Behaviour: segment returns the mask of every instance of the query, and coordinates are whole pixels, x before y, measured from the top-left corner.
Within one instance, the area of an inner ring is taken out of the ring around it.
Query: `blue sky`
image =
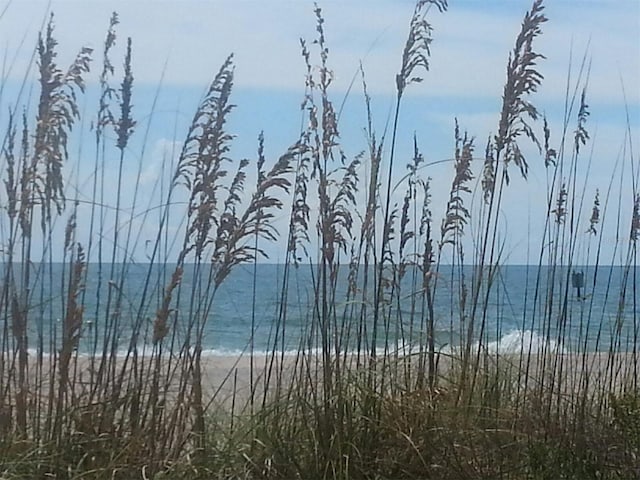
[[[69,62],[82,44],[95,47],[97,60],[90,82],[96,82],[101,47],[112,10],[119,12],[118,42],[112,58],[120,68],[126,36],[133,36],[134,114],[139,121],[138,142],[132,144],[130,156],[140,162],[142,193],[150,196],[163,156],[180,143],[199,98],[229,52],[235,53],[236,68],[234,101],[237,105],[229,128],[237,135],[233,155],[254,158],[258,132],[265,130],[267,152],[273,159],[296,139],[301,123],[300,105],[304,84],[304,64],[300,55],[299,38],[314,39],[313,3],[305,0],[203,0],[51,1],[16,0],[0,4],[7,7],[0,24],[0,37],[5,55],[7,93],[2,98],[2,111],[16,104],[15,88],[25,77],[37,35],[48,11],[54,11],[61,66]],[[520,27],[522,17],[532,2],[527,0],[451,1],[448,13],[440,14],[434,8],[428,17],[434,29],[430,72],[423,75],[425,82],[410,86],[403,106],[398,143],[399,166],[409,159],[414,131],[428,161],[452,157],[454,118],[478,140],[478,154],[497,125],[507,58]],[[549,116],[556,141],[559,137],[569,61],[577,68],[586,50],[591,61],[588,94],[591,115],[587,127],[594,138],[592,164],[588,172],[587,197],[607,187],[615,160],[625,142],[626,121],[624,83],[632,136],[640,146],[640,4],[638,0],[548,0],[546,13],[549,18],[536,49],[547,56],[540,68],[546,79],[534,101]],[[346,97],[341,130],[344,149],[351,156],[366,148],[364,107],[359,78],[347,93],[362,60],[372,98],[375,128],[383,132],[393,101],[396,76],[414,2],[406,0],[327,0],[318,2],[323,11],[330,54],[329,64],[334,72],[333,99],[338,106]],[[529,182],[516,181],[505,203],[511,263],[527,263],[525,245],[541,231],[539,217],[546,179],[537,157],[533,157]],[[428,170],[440,190],[433,214],[443,208],[452,171],[447,165]],[[95,112],[96,98],[89,96],[84,103],[86,129]],[[79,161],[79,187],[90,184],[90,166]],[[157,110],[149,117],[155,92],[159,92]],[[129,179],[134,179],[139,164],[132,162]],[[150,120],[148,139],[141,135]],[[622,214],[630,216],[631,208],[621,207]],[[274,247],[273,260],[278,260],[279,251]],[[36,79],[32,69],[28,86]],[[621,188],[628,194],[630,182]],[[25,94],[19,103],[29,102]]]

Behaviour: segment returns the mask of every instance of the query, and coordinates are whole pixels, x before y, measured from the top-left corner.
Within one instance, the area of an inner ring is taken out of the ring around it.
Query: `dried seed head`
[[[597,189],[596,192],[593,203],[592,212],[589,223],[590,223],[589,228],[586,233],[590,233],[596,236],[597,232],[596,227],[599,222],[600,216],[600,207],[599,192]]]
[[[183,273],[183,267],[177,266],[173,273],[169,284],[165,290],[161,306],[156,313],[156,318],[154,324],[152,344],[156,345],[164,339],[169,332],[168,319],[171,312],[171,304],[174,290],[181,284]]]
[[[35,138],[34,152],[28,174],[33,176],[32,180],[35,184],[33,188],[38,195],[43,210],[42,225],[43,230],[51,218],[52,204],[60,214],[64,207],[63,165],[68,156],[67,145],[68,138],[75,121],[79,116],[76,94],[76,89],[84,92],[84,80],[83,75],[89,71],[92,49],[83,47],[65,74],[56,63],[56,50],[57,42],[53,36],[53,14],[47,26],[45,37],[40,35],[37,48],[40,91]]]
[[[470,218],[470,214],[468,210],[464,205],[464,200],[463,193],[472,193],[468,184],[473,178],[470,166],[473,158],[474,139],[469,137],[465,131],[464,137],[460,135],[458,123],[456,118],[455,127],[455,175],[451,189],[445,217],[442,222],[441,229],[440,250],[446,244],[454,245],[464,233],[464,228]]]
[[[545,167],[554,166],[556,165],[557,154],[556,150],[550,147],[550,131],[547,119],[545,115],[543,118],[544,146],[545,158]]]
[[[586,86],[582,92],[581,97],[581,101],[579,110],[578,115],[578,125],[576,130],[574,133],[574,146],[576,154],[579,154],[581,144],[582,145],[586,145],[586,141],[590,138],[585,126],[590,113],[588,109],[589,107],[586,102]]]
[[[109,77],[114,74],[114,68],[109,55],[111,50],[115,44],[116,38],[115,28],[119,22],[117,13],[113,12],[110,20],[110,24],[104,44],[103,51],[103,68],[100,77],[100,86],[101,90],[96,127],[96,135],[98,142],[105,127],[115,123],[113,115],[110,108],[110,100],[116,95],[116,91],[109,85]]]
[[[131,63],[132,45],[131,36],[127,40],[127,48],[124,66],[124,76],[120,91],[121,104],[120,102],[120,118],[116,124],[117,142],[117,147],[121,150],[125,149],[132,134],[136,124],[131,115],[132,111],[132,91],[134,76],[133,78]]]
[[[566,188],[566,184],[564,182],[558,194],[556,202],[556,208],[552,212],[555,216],[555,222],[559,225],[563,224],[567,213],[566,208],[566,202],[568,193]]]
[[[401,98],[407,86],[412,83],[418,83],[422,81],[421,77],[416,75],[416,70],[421,68],[428,72],[429,68],[428,58],[430,55],[430,46],[432,42],[432,28],[425,18],[429,6],[435,5],[441,13],[447,9],[447,0],[421,0],[417,2],[410,24],[409,35],[405,44],[400,72],[396,76],[396,80],[397,96]]]
[[[640,235],[640,194],[636,194],[634,200],[633,211],[630,232],[630,239],[633,243],[637,242]]]
[[[495,188],[496,174],[496,165],[495,150],[491,138],[489,138],[486,144],[482,179],[481,183],[483,192],[483,197],[485,204],[489,204]]]
[[[507,79],[503,92],[503,103],[498,130],[495,140],[496,151],[503,156],[503,160],[505,167],[505,180],[509,182],[507,167],[509,163],[514,163],[519,169],[522,176],[526,178],[528,171],[528,165],[517,142],[520,136],[524,135],[540,148],[537,138],[528,122],[537,120],[539,114],[535,106],[527,100],[528,96],[536,92],[544,76],[536,69],[537,60],[546,57],[533,51],[533,40],[542,33],[541,26],[547,19],[543,12],[544,8],[541,0],[535,0],[530,11],[525,16],[513,50],[509,57],[507,69]]]

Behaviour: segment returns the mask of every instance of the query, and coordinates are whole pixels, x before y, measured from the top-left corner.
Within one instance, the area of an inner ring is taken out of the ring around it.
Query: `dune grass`
[[[544,57],[535,46],[547,20],[541,0],[532,2],[508,58],[500,117],[480,156],[476,140],[455,122],[451,185],[444,212],[434,212],[429,167],[415,138],[413,157],[401,174],[395,151],[405,91],[428,72],[432,32],[427,16],[446,12],[447,0],[417,1],[398,73],[391,131],[378,135],[374,129],[364,70],[361,74],[368,140],[361,154],[349,159],[341,148],[340,126],[331,91],[332,74],[322,11],[316,6],[317,30],[314,42],[300,42],[307,73],[302,109],[306,125],[279,159],[266,159],[261,134],[253,174],[248,160],[231,159],[227,120],[233,113],[234,58],[229,55],[203,96],[175,160],[166,164],[155,188],[162,203],[148,208],[137,191],[124,193],[124,166],[133,160],[129,146],[132,135],[148,136],[136,121],[134,43],[128,38],[121,81],[116,81],[112,51],[117,39],[118,15],[111,17],[102,54],[94,144],[92,165],[91,202],[73,195],[72,130],[85,122],[79,107],[94,52],[83,47],[68,69],[58,65],[53,17],[37,42],[37,62],[40,93],[34,119],[18,102],[10,110],[2,152],[2,241],[0,393],[0,478],[139,478],[522,479],[590,478],[631,479],[640,476],[640,394],[638,390],[637,245],[640,234],[640,194],[634,181],[629,199],[616,172],[588,206],[592,185],[578,184],[589,137],[586,68],[567,87],[565,119],[554,145],[551,127],[536,106],[536,92],[543,79],[537,68]],[[231,368],[224,380],[230,395],[205,384],[210,359],[203,358],[204,335],[221,286],[239,264],[259,265],[265,242],[280,242],[286,257],[269,356],[254,355],[251,341],[247,369]],[[536,331],[544,341],[538,347],[522,338],[519,353],[495,354],[489,320],[502,278],[503,205],[513,176],[527,177],[531,168],[547,176],[546,223],[530,282],[536,289],[522,320],[522,331]],[[310,269],[314,295],[307,313],[307,332],[295,356],[284,356],[294,269]],[[607,280],[607,304],[617,306],[612,333],[607,316],[586,297],[578,313],[571,303],[573,266],[588,265]],[[623,259],[621,284],[614,283],[612,260],[601,257],[606,219],[618,218],[616,254]],[[130,285],[133,254],[141,244],[140,230],[152,224],[156,236],[147,244],[142,285]],[[436,301],[449,297],[451,337],[445,350],[438,342]],[[288,217],[287,231],[277,231],[274,218],[283,211]],[[630,147],[620,161],[638,168]],[[243,375],[248,376],[248,391],[237,388]]]

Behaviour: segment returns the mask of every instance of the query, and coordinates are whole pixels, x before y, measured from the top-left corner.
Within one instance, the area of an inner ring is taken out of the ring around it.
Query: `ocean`
[[[498,270],[489,293],[481,289],[475,311],[470,287],[474,268],[466,265],[462,270],[443,265],[434,278],[437,283],[433,299],[434,339],[437,350],[457,349],[469,333],[470,318],[475,317],[472,342],[481,342],[490,351],[515,352],[525,349],[537,350],[545,347],[567,351],[632,351],[639,348],[640,324],[638,318],[635,269],[616,266],[582,267],[546,267],[507,265]],[[186,265],[180,289],[173,292],[167,346],[172,339],[178,347],[186,339],[190,320],[203,331],[203,353],[209,355],[236,355],[243,352],[263,353],[275,350],[286,354],[297,352],[299,348],[317,349],[322,345],[318,333],[320,305],[315,305],[314,285],[317,281],[317,269],[308,265],[286,269],[283,264],[238,265],[215,292],[206,286],[207,271],[200,272],[201,283],[196,281],[194,265]],[[123,272],[119,266],[88,264],[84,288],[76,299],[82,306],[82,327],[78,350],[86,354],[99,353],[103,345],[109,318],[116,333],[112,345],[120,351],[127,351],[134,335],[139,349],[150,351],[156,313],[160,307],[163,289],[169,282],[175,265],[128,264]],[[426,320],[429,310],[422,291],[420,273],[409,268],[399,286],[387,285],[378,319],[377,348],[382,351],[415,352],[426,344]],[[70,267],[57,263],[33,267],[28,300],[28,346],[32,351],[58,349],[63,333],[63,320],[69,301],[66,285]],[[348,268],[345,264],[336,275],[336,297],[331,302],[326,324],[332,344],[342,351],[367,348],[372,337],[374,320],[371,277],[367,287],[360,276],[349,284]],[[12,346],[11,313],[5,306],[2,344],[6,348]],[[461,295],[460,271],[465,275],[466,294]],[[351,284],[356,295],[348,298],[345,293]],[[582,282],[574,278],[574,273],[582,273]],[[463,307],[460,300],[464,295],[466,303]],[[579,296],[576,282],[581,283]]]

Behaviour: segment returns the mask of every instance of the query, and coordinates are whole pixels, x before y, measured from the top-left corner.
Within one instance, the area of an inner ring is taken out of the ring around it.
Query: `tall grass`
[[[433,31],[428,16],[447,12],[446,0],[418,0],[413,13],[397,76],[391,130],[376,133],[364,69],[361,74],[367,141],[361,153],[349,158],[341,144],[339,115],[334,106],[329,42],[321,7],[315,6],[316,39],[300,42],[306,75],[301,134],[277,160],[265,159],[264,135],[258,136],[255,175],[248,172],[252,161],[232,158],[228,119],[233,113],[234,58],[227,57],[199,102],[176,158],[164,165],[154,190],[161,204],[144,209],[140,191],[125,192],[132,161],[131,141],[144,130],[135,108],[135,47],[128,38],[121,72],[112,59],[119,21],[115,12],[109,22],[102,54],[89,200],[67,198],[74,187],[68,141],[81,118],[79,105],[90,70],[92,50],[83,47],[67,69],[58,66],[53,16],[37,43],[38,108],[15,104],[9,112],[2,150],[3,193],[0,388],[0,468],[3,478],[560,478],[635,478],[638,474],[640,412],[638,387],[637,244],[640,234],[640,192],[630,129],[608,185],[579,184],[592,162],[584,159],[589,145],[588,64],[584,59],[575,81],[567,74],[566,104],[558,141],[535,102],[542,77],[536,43],[547,20],[541,0],[534,0],[509,55],[497,128],[478,157],[476,139],[454,120],[452,159],[427,163],[414,136],[412,157],[401,173],[396,154],[404,94],[428,74]],[[255,355],[255,316],[249,343],[248,392],[239,389],[243,368],[230,369],[222,383],[229,386],[230,399],[223,399],[223,385],[209,385],[206,376],[217,360],[202,356],[220,289],[239,265],[252,263],[254,315],[258,264],[266,255],[265,242],[280,242],[285,259],[268,355]],[[492,318],[506,309],[503,206],[513,195],[512,177],[536,170],[546,175],[544,233],[537,241],[537,265],[528,266],[518,349],[506,352],[495,346],[504,333]],[[451,188],[441,203],[432,201],[434,163],[452,165]],[[153,227],[141,282],[135,285],[131,271],[143,228]],[[573,301],[572,273],[586,265],[592,275],[580,301]],[[292,277],[302,270],[312,279],[310,303],[295,297]],[[292,302],[305,308],[305,334],[290,329]],[[617,228],[613,257],[603,258],[604,228]],[[288,216],[287,232],[275,229],[278,211]],[[296,356],[284,355],[291,338],[299,340]],[[627,198],[625,169],[631,169],[631,198]],[[605,302],[594,302],[604,276]],[[622,259],[620,280],[614,275],[616,258]],[[605,306],[616,305],[613,323]]]

